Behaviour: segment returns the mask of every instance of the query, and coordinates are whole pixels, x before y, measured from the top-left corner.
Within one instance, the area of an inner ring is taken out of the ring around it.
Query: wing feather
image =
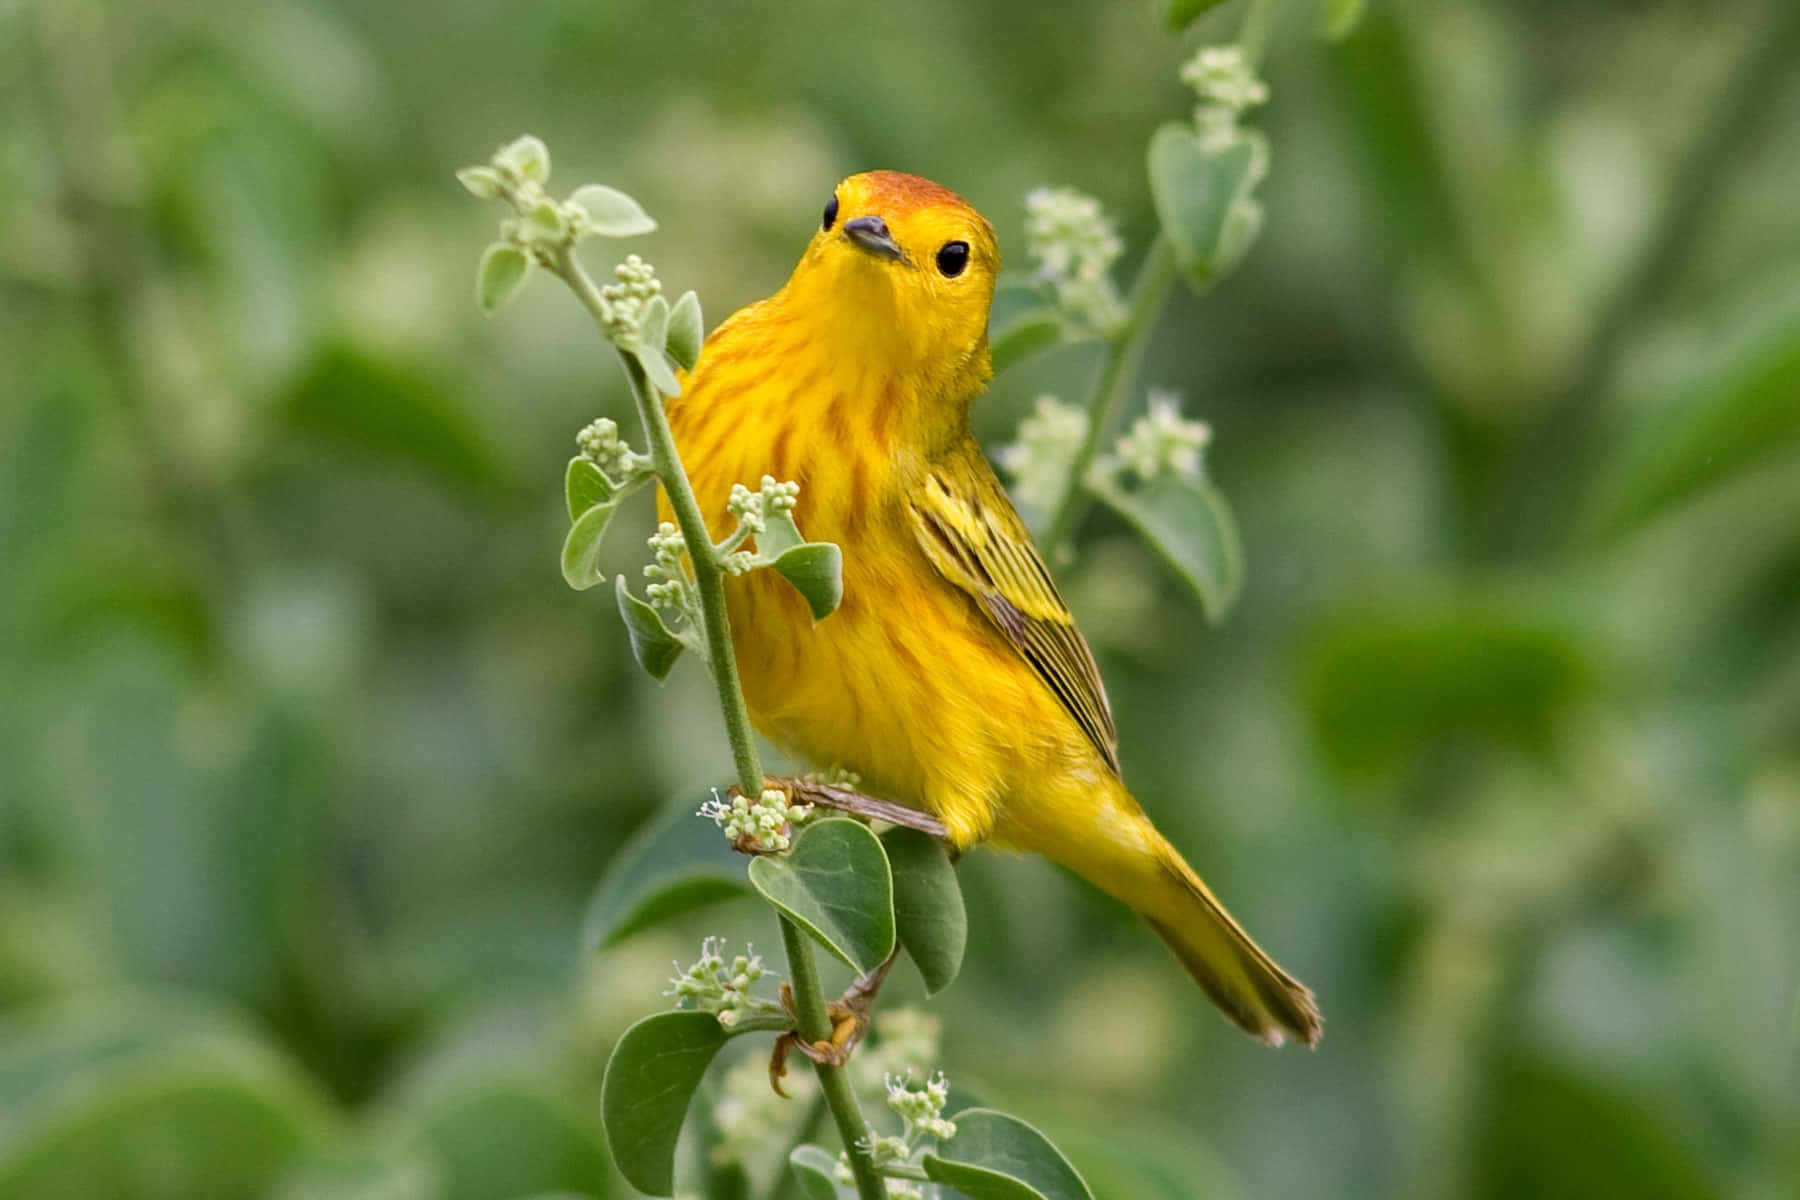
[[[1115,774],[1119,772],[1116,732],[1110,708],[1091,650],[1079,632],[1027,530],[987,466],[976,454],[974,463],[959,471],[952,467],[934,467],[909,495],[908,506],[920,546],[942,575],[973,598],[990,621],[1055,694]]]

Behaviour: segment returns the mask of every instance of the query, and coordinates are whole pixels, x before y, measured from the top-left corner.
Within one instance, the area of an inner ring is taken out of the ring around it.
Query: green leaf
[[[805,544],[805,540],[790,512],[771,512],[766,515],[765,531],[755,536],[758,555],[773,561],[791,549]]]
[[[728,1038],[713,1014],[698,1012],[668,1012],[647,1017],[630,1027],[621,1037],[608,1062],[602,1084],[601,1107],[602,1124],[617,1167],[631,1185],[653,1196],[673,1195],[675,1150],[688,1105],[706,1070]]]
[[[658,225],[630,195],[618,190],[601,184],[590,184],[577,188],[570,199],[586,213],[586,231],[601,236],[619,238],[646,234],[655,230]]]
[[[893,877],[895,918],[898,939],[920,970],[928,995],[942,991],[954,980],[959,971],[966,944],[967,922],[963,898],[948,854],[939,840],[917,830],[896,827],[881,836]]]
[[[671,310],[666,341],[666,349],[669,355],[682,369],[691,371],[697,362],[704,339],[703,323],[700,304],[696,293],[690,289],[678,299]]]
[[[323,447],[345,471],[360,459],[382,470],[394,464],[427,472],[436,484],[468,499],[494,495],[514,485],[518,470],[500,455],[500,442],[486,421],[477,419],[462,381],[440,377],[437,367],[427,361],[385,356],[346,342],[323,344],[279,399],[282,434]]]
[[[493,199],[500,195],[501,180],[497,171],[487,166],[475,166],[456,171],[456,178],[464,188],[479,199]]]
[[[679,396],[681,385],[670,367],[667,356],[661,348],[644,348],[635,351],[635,357],[642,366],[649,381],[658,392],[667,397]]]
[[[449,1177],[443,1200],[470,1200],[548,1193],[561,1189],[605,1194],[613,1179],[600,1129],[594,1127],[589,1093],[568,1094],[549,1074],[523,1064],[503,1067],[486,1066],[473,1078],[458,1079],[438,1092],[408,1105],[407,1121]]]
[[[616,593],[621,614],[626,626],[634,655],[642,668],[654,678],[661,680],[665,678],[684,647],[681,641],[669,631],[656,610],[630,593],[622,575],[616,578]]]
[[[1125,470],[1111,458],[1097,465],[1085,480],[1089,489],[1128,520],[1199,600],[1206,618],[1216,624],[1223,620],[1240,596],[1245,576],[1244,556],[1235,520],[1223,494],[1206,479],[1168,472],[1129,489],[1121,482]]]
[[[815,621],[822,620],[834,611],[841,601],[843,593],[841,552],[835,544],[809,542],[788,548],[769,565],[806,599]]]
[[[847,818],[824,819],[803,829],[788,854],[756,857],[748,868],[750,882],[762,896],[803,927],[850,967],[865,973],[886,959],[895,945],[893,889],[888,860],[880,842],[866,826]]]
[[[484,253],[478,269],[478,300],[484,312],[492,313],[512,299],[526,282],[532,269],[532,262],[520,249],[508,243],[497,242],[490,245]]]
[[[1655,372],[1648,396],[1631,398],[1635,427],[1600,463],[1581,515],[1583,531],[1610,537],[1625,534],[1758,468],[1771,466],[1800,449],[1800,283],[1800,278],[1790,278],[1774,289],[1759,279],[1717,316],[1704,346],[1682,356],[1671,370]]]
[[[1226,273],[1246,252],[1261,224],[1261,210],[1251,193],[1267,171],[1267,141],[1255,130],[1241,130],[1221,145],[1207,145],[1190,125],[1174,121],[1156,130],[1147,152],[1152,198],[1163,230],[1173,248],[1178,265],[1194,288],[1202,289]]]
[[[1063,325],[1054,309],[1041,308],[1023,314],[1011,322],[990,340],[990,352],[993,370],[997,373],[1034,354],[1057,345],[1063,338]]]
[[[1179,32],[1207,12],[1225,2],[1225,0],[1168,0],[1165,13],[1165,19],[1170,29]]]
[[[1460,588],[1452,594],[1384,599],[1342,611],[1314,633],[1303,650],[1306,717],[1326,763],[1345,777],[1369,779],[1407,767],[1435,745],[1489,742],[1539,754],[1551,751],[1559,723],[1593,674],[1579,640],[1536,601]]]
[[[612,501],[617,494],[613,484],[592,460],[579,456],[570,459],[565,478],[565,497],[571,521],[576,521],[592,507]]]
[[[520,137],[500,150],[495,159],[510,168],[523,178],[541,183],[548,179],[550,171],[550,159],[547,147],[541,139],[529,134]]]
[[[736,853],[713,822],[696,816],[697,803],[683,799],[639,830],[611,859],[585,914],[581,942],[584,955],[595,954],[646,928],[702,906],[750,894],[743,855]]]
[[[1526,1057],[1516,1051],[1503,1056],[1484,1073],[1487,1093],[1470,1122],[1472,1146],[1469,1194],[1479,1200],[1518,1196],[1563,1200],[1609,1195],[1656,1200],[1711,1200],[1734,1191],[1715,1170],[1705,1170],[1710,1158],[1665,1104],[1622,1087],[1599,1083],[1557,1062]]]
[[[653,354],[660,355],[665,351],[670,314],[669,304],[663,296],[655,295],[645,302],[639,316],[636,343],[642,358]]]
[[[789,1162],[807,1200],[855,1200],[856,1194],[853,1189],[846,1188],[836,1182],[837,1158],[816,1145],[805,1144],[795,1148],[789,1155]]]
[[[923,1169],[932,1180],[949,1185],[974,1200],[1093,1200],[1092,1193],[1067,1159],[1038,1130],[1018,1119],[990,1109],[969,1109],[956,1115],[957,1135],[923,1157]]]
[[[183,1005],[131,999],[55,1003],[0,1020],[0,1197],[130,1197],[134,1200],[185,1200],[198,1196],[255,1196],[268,1194],[284,1176],[337,1132],[330,1106],[310,1079],[260,1036],[190,1001]],[[146,1171],[146,1155],[153,1152],[155,1171]]]
[[[568,230],[567,222],[555,202],[545,199],[537,204],[529,214],[530,223],[537,232],[551,238],[560,239],[566,237]]]
[[[591,506],[574,521],[566,536],[561,555],[561,569],[566,582],[575,590],[586,590],[602,582],[604,578],[598,566],[606,526],[619,506],[616,500]]]
[[[1355,30],[1365,10],[1365,0],[1324,0],[1320,17],[1320,32],[1327,38],[1334,41],[1342,40]]]

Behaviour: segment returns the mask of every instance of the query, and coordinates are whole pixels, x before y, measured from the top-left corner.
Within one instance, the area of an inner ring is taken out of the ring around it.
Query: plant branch
[[[1061,500],[1047,528],[1045,548],[1053,562],[1065,556],[1076,526],[1093,500],[1083,482],[1123,396],[1132,389],[1144,351],[1177,273],[1173,251],[1166,237],[1160,234],[1151,245],[1133,286],[1125,318],[1107,339],[1105,358],[1088,411],[1088,429],[1071,467]]]
[[[707,655],[733,754],[739,785],[746,795],[761,795],[763,775],[738,674],[723,589],[723,573],[719,552],[711,541],[699,504],[680,460],[662,400],[633,354],[619,351],[649,443],[652,466],[675,515],[684,540],[700,602]],[[605,304],[598,290],[566,246],[550,266],[568,285],[604,330]]]
[[[636,357],[622,350],[621,357],[649,444],[652,464],[682,533],[701,606],[707,655],[733,753],[740,789],[747,795],[761,796],[764,780],[742,691],[731,639],[720,553],[711,541],[699,504],[682,464],[659,392],[651,385]],[[846,1075],[838,1068],[815,1064],[822,1091],[848,1153],[860,1200],[881,1200],[886,1189],[875,1173],[867,1151],[868,1129]],[[829,1040],[832,1029],[811,948],[803,931],[778,913],[801,1036],[810,1041]],[[548,265],[574,292],[604,330],[606,305],[592,281],[566,245]]]
[[[845,1147],[860,1200],[880,1200],[887,1193],[874,1168],[868,1152],[869,1129],[847,1075],[845,1068],[813,1063],[826,1103],[830,1108],[841,1139]],[[827,1041],[833,1032],[810,942],[799,928],[784,916],[780,921],[800,1035],[810,1041]]]

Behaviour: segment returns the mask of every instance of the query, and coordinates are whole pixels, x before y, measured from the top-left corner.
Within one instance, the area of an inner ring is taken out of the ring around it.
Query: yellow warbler
[[[730,579],[728,604],[745,695],[755,724],[773,742],[815,763],[853,769],[867,791],[935,814],[960,848],[984,842],[1035,852],[1063,864],[1141,914],[1223,1012],[1242,1029],[1273,1044],[1289,1035],[1316,1044],[1322,1023],[1311,993],[1259,949],[1152,823],[1121,781],[1113,720],[1095,662],[1019,517],[969,431],[968,408],[992,374],[986,332],[1000,254],[990,225],[971,206],[939,184],[879,170],[840,183],[795,271],[780,292],[735,314],[713,333],[668,415],[715,540],[734,527],[726,508],[732,485],[769,474],[801,484],[801,525],[810,539],[838,542],[844,553],[842,606],[816,628],[804,600],[770,571]]]

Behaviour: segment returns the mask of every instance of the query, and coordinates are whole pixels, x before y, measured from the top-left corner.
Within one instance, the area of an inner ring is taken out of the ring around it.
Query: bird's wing
[[[975,599],[982,611],[1062,702],[1115,774],[1119,773],[1116,732],[1109,704],[1092,653],[1059,595],[1042,558],[987,463],[971,448],[970,461],[934,466],[908,494],[908,507],[918,541],[928,558],[947,579]]]

